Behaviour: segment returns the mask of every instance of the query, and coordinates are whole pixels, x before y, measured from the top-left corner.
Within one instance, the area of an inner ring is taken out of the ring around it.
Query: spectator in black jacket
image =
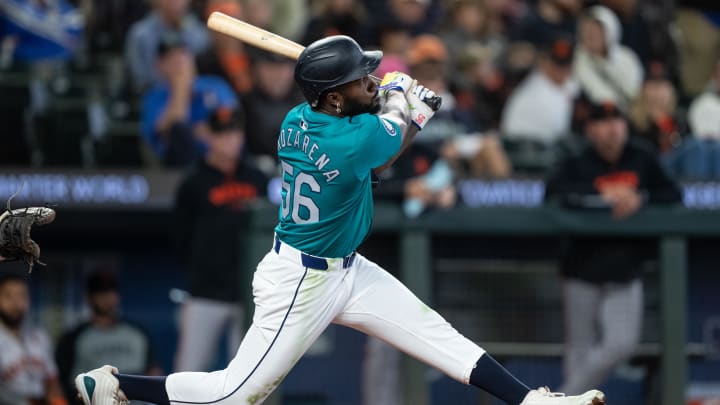
[[[108,364],[123,364],[123,369],[134,370],[133,372],[155,375],[162,373],[154,359],[150,340],[146,332],[140,327],[120,316],[120,305],[121,301],[118,278],[109,270],[98,269],[89,274],[86,280],[86,299],[91,311],[90,318],[66,332],[60,337],[55,353],[59,376],[65,394],[69,403],[75,403],[75,389],[73,383],[74,377],[83,370]]]
[[[250,53],[253,88],[250,92],[241,96],[241,102],[245,112],[249,118],[245,125],[247,152],[257,158],[258,162],[267,162],[261,168],[273,174],[277,171],[277,141],[281,125],[288,111],[303,101],[302,96],[294,81],[294,70],[295,62],[288,58],[255,48]]]
[[[643,290],[640,271],[644,255],[642,242],[608,238],[571,238],[561,260],[564,294],[566,345],[564,361],[565,381],[560,391],[570,394],[578,393],[587,387],[600,385],[614,368],[632,354],[640,338],[643,302]],[[547,180],[546,199],[559,201],[568,207],[583,209],[604,209],[609,211],[614,220],[622,220],[631,216],[647,204],[672,204],[680,201],[680,193],[677,186],[664,172],[655,153],[649,148],[629,140],[626,119],[614,104],[591,105],[585,128],[588,143],[578,154],[561,160]]]
[[[249,207],[266,193],[267,184],[264,175],[241,158],[245,136],[243,131],[244,119],[239,109],[221,108],[213,112],[209,122],[211,134],[208,138],[208,151],[204,159],[198,162],[182,181],[176,196],[174,212],[174,233],[189,279],[190,297],[183,304],[180,326],[180,338],[174,366],[176,371],[206,371],[213,367],[219,340],[224,331],[228,331],[228,355],[233,356],[242,338],[243,322],[242,294],[243,286],[250,282],[251,273],[242,268],[242,238],[248,218],[246,214]]]

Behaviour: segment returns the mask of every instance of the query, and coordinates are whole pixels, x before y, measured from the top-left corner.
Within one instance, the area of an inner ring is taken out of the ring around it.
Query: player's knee
[[[627,359],[632,356],[635,352],[637,348],[637,342],[632,339],[627,339],[623,340],[619,340],[608,343],[605,347],[605,351],[608,359],[613,363],[621,362]]]

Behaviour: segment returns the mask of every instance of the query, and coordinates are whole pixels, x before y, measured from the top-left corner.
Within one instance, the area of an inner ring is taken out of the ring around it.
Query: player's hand
[[[173,54],[169,56],[171,59],[171,63],[169,63],[169,78],[171,86],[176,89],[179,88],[189,88],[191,87],[196,75],[195,63],[193,57],[189,52],[182,50],[175,50]]]
[[[419,84],[414,80],[412,85],[406,96],[410,112],[412,123],[416,125],[421,131],[427,123],[436,112],[425,102],[436,96],[435,92]]]
[[[384,96],[390,91],[399,91],[406,94],[412,86],[413,80],[410,76],[404,73],[397,71],[389,72],[385,74],[380,84],[379,89],[381,95]]]
[[[615,219],[623,219],[632,215],[640,209],[642,205],[642,197],[635,188],[624,186],[616,186],[612,187],[606,187],[601,192],[602,197],[612,205],[612,214]]]

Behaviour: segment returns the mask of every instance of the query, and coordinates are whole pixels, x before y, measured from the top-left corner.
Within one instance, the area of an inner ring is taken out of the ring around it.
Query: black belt
[[[319,257],[300,252],[300,256],[302,265],[308,268],[320,270],[327,270],[329,266],[326,258]],[[356,255],[355,251],[349,255],[342,258],[343,260],[342,268],[345,269],[351,267],[354,261]],[[274,251],[279,254],[280,247],[282,243],[276,235],[274,245]]]

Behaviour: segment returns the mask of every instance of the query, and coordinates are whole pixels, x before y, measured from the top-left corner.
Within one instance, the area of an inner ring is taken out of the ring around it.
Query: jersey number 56
[[[299,172],[294,176],[294,167],[286,162],[281,161],[282,171],[282,191],[284,195],[282,203],[282,218],[286,218],[290,213],[294,223],[311,223],[319,221],[319,209],[312,198],[306,196],[301,194],[304,185],[307,185],[310,191],[314,193],[321,193],[320,185],[314,177],[306,173]]]

